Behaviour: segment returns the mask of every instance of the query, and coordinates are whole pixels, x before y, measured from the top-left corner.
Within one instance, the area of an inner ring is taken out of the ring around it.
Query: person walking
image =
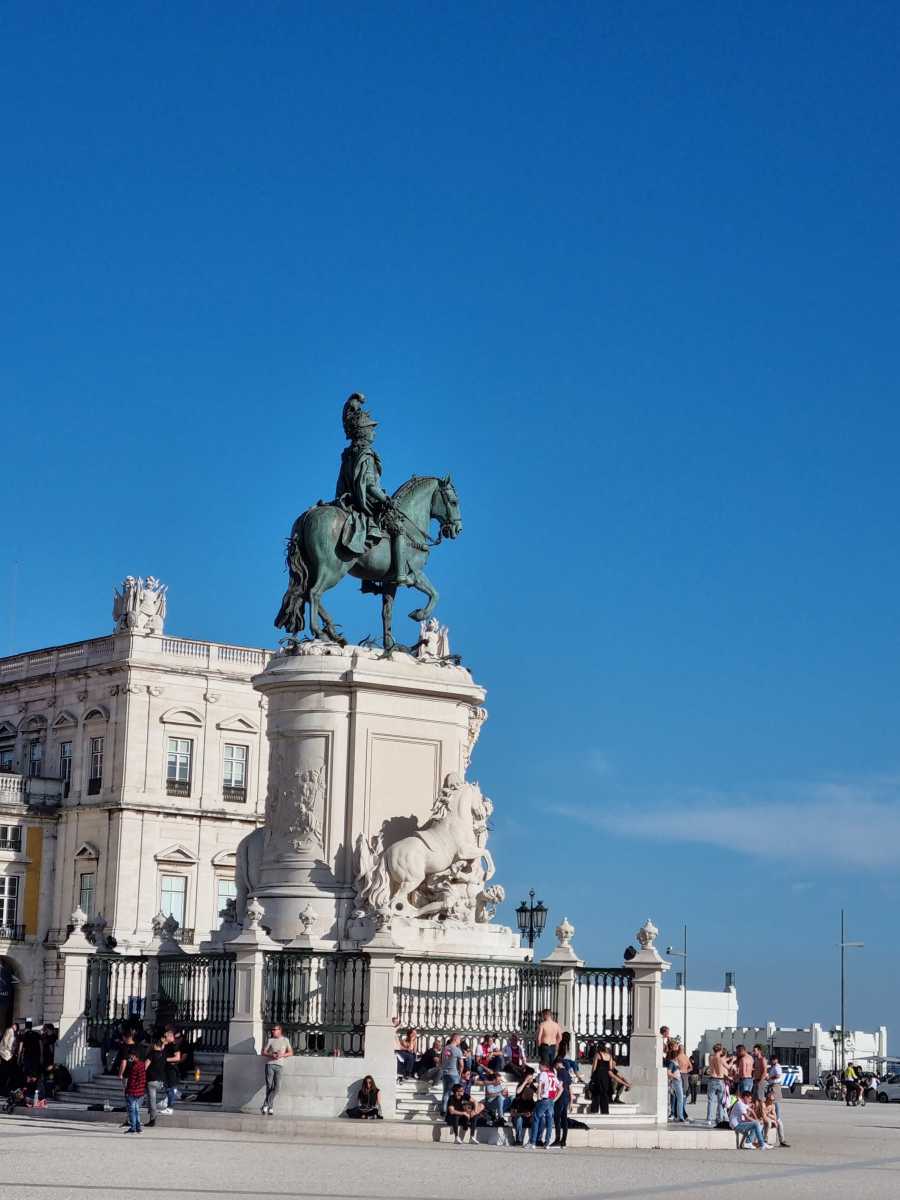
[[[265,1081],[266,1089],[264,1102],[261,1108],[262,1115],[273,1115],[275,1099],[280,1087],[282,1068],[282,1060],[293,1055],[293,1050],[289,1039],[284,1036],[282,1026],[277,1023],[273,1025],[271,1035],[263,1048],[262,1055],[266,1060],[265,1071]]]
[[[128,1119],[128,1126],[125,1133],[141,1133],[141,1106],[146,1090],[146,1062],[136,1046],[132,1044],[128,1051],[123,1070],[125,1095]]]

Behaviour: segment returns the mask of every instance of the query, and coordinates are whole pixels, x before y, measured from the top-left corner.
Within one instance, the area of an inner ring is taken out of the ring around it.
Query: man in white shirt
[[[562,1087],[554,1068],[548,1063],[542,1063],[535,1089],[535,1106],[531,1125],[530,1142],[531,1148],[549,1148],[553,1127],[553,1116],[555,1100],[560,1095]],[[545,1129],[545,1134],[543,1143],[540,1136]]]
[[[729,1123],[732,1129],[741,1136],[739,1148],[756,1148],[748,1138],[755,1137],[759,1148],[763,1150],[769,1149],[766,1143],[761,1122],[754,1118],[749,1106],[740,1096],[732,1107],[729,1117]]]

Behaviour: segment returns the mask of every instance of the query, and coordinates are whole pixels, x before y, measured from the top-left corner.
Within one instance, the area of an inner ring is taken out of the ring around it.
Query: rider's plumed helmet
[[[345,436],[351,440],[360,432],[365,429],[374,429],[378,424],[365,409],[366,398],[363,394],[354,392],[348,398],[344,404],[342,412],[342,420]]]

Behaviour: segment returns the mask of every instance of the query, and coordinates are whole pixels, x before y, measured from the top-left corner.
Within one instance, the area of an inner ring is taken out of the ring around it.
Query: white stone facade
[[[249,682],[268,662],[270,651],[125,630],[109,636],[0,659],[0,942],[0,1017],[59,1018],[62,966],[56,948],[78,903],[91,917],[102,916],[120,951],[134,950],[150,942],[152,917],[160,910],[177,912],[186,949],[199,945],[220,925],[218,910],[233,887],[235,850],[240,840],[262,822],[268,765],[263,699]]]
[[[699,1044],[706,1030],[718,1027],[733,1027],[737,1025],[739,1008],[737,993],[734,985],[728,985],[719,991],[687,989],[687,1035],[685,1045],[690,1054]],[[682,1037],[684,1028],[684,1004],[685,996],[683,987],[670,988],[664,986],[661,993],[661,1024],[669,1026],[672,1036]]]

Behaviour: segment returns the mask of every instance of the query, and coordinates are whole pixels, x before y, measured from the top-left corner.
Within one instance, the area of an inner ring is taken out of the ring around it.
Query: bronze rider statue
[[[342,452],[341,465],[336,487],[335,503],[350,514],[341,539],[344,548],[351,554],[360,555],[387,535],[391,544],[391,564],[390,579],[383,582],[407,587],[414,582],[408,571],[408,549],[403,530],[403,516],[381,486],[382,463],[373,443],[377,423],[365,409],[365,396],[353,392],[344,404],[342,414],[344,432],[350,443]],[[382,585],[363,581],[363,591],[380,592]]]

